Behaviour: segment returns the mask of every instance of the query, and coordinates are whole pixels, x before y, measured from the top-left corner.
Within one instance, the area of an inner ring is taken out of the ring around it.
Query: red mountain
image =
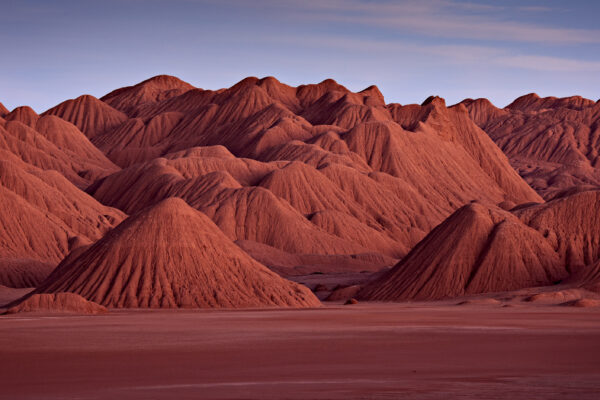
[[[161,76],[108,94],[102,100],[134,117],[92,139],[113,161],[127,168],[93,184],[88,191],[102,202],[132,214],[169,196],[180,197],[210,217],[232,240],[251,240],[294,253],[343,254],[374,252],[394,257],[403,256],[437,224],[457,208],[474,199],[493,205],[507,201],[517,203],[542,201],[513,170],[500,150],[471,120],[465,108],[446,108],[443,99],[432,98],[423,106],[387,105],[376,86],[355,94],[332,80],[295,88],[281,83],[274,78],[247,78],[228,89],[213,91],[192,88],[175,78]],[[129,101],[136,107],[127,108]]]
[[[486,99],[466,100],[461,103],[467,107],[472,118],[496,143],[506,154],[515,168],[531,186],[547,199],[554,197],[557,193],[572,187],[600,186],[600,103],[577,96],[564,98],[547,97],[542,99],[534,93],[519,98],[502,110],[495,107]]]
[[[34,294],[68,292],[78,294],[89,300],[108,307],[221,307],[228,308],[251,307],[316,307],[320,304],[316,297],[305,287],[283,279],[255,261],[234,244],[204,215],[188,206],[183,200],[171,198],[163,201],[129,218],[93,245],[78,254],[66,258],[45,282],[38,287]]]
[[[551,285],[567,278],[580,286],[597,285],[597,264],[600,257],[600,191],[589,191],[571,195],[542,204],[519,207],[510,212],[474,203],[464,206],[433,230],[399,263],[387,273],[365,287],[359,295],[364,299],[385,301],[442,299],[470,294],[506,291],[529,287]]]
[[[560,99],[523,96],[504,109],[498,109],[485,99],[469,100],[448,108],[442,98],[432,96],[419,105],[388,104],[376,86],[354,93],[331,79],[319,83],[292,87],[272,78],[246,78],[229,88],[205,91],[171,76],[162,75],[111,92],[99,99],[89,95],[66,101],[40,115],[24,106],[10,112],[0,107],[0,200],[4,205],[0,218],[4,234],[0,234],[0,285],[38,285],[38,293],[74,292],[108,307],[182,307],[312,306],[318,304],[310,293],[266,270],[256,259],[283,274],[373,272],[398,263],[359,292],[364,299],[391,300],[432,299],[553,284],[598,261],[597,192],[587,190],[597,184],[598,103],[578,97]],[[39,266],[53,266],[62,259],[61,266],[39,285],[49,271]],[[550,201],[544,201],[528,184]]]

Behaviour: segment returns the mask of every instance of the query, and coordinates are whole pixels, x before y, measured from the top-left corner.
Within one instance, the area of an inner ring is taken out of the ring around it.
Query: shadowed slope
[[[230,88],[216,91],[190,89],[181,94],[153,103],[124,124],[92,140],[113,160],[123,166],[199,146],[223,145],[234,155],[267,162],[276,160],[299,161],[320,168],[336,162],[363,172],[382,171],[412,182],[418,193],[429,193],[433,187],[440,195],[436,202],[444,211],[444,216],[466,202],[475,199],[495,204],[508,199],[516,203],[541,200],[512,169],[506,158],[480,129],[471,121],[465,108],[447,109],[442,99],[433,98],[422,106],[386,105],[380,92],[374,85],[356,94],[330,79],[317,84],[290,87],[271,77],[262,79],[248,77]],[[104,98],[108,103],[115,98],[158,82],[166,82],[163,87],[179,87],[183,84],[174,78],[158,76],[135,86],[113,92]],[[442,151],[433,152],[429,149],[441,147]],[[150,128],[155,123],[160,129]]]
[[[378,223],[385,213],[381,210],[370,213],[368,209],[354,200],[359,197],[359,193],[365,193],[367,188],[355,184],[353,196],[346,192],[318,170],[299,162],[294,162],[272,172],[261,181],[260,186],[267,188],[277,196],[284,199],[297,210],[306,215],[310,215],[309,219],[314,224],[334,235],[361,245],[367,248],[395,257],[405,254],[407,250],[405,244],[396,242],[392,237],[386,235],[385,228]],[[372,209],[377,209],[374,203]],[[395,216],[390,214],[390,219]]]
[[[251,240],[267,244],[292,253],[339,254],[349,254],[367,252],[366,248],[331,235],[310,223],[305,217],[286,202],[263,187],[243,187],[228,173],[221,170],[211,171],[213,167],[222,168],[225,164],[215,163],[215,159],[210,157],[206,158],[195,157],[175,160],[156,159],[152,162],[133,166],[108,177],[90,189],[94,196],[105,204],[110,204],[133,213],[169,197],[180,197],[193,207],[208,215],[231,240]],[[238,168],[239,176],[247,176],[245,167],[254,168],[254,173],[265,174],[270,171],[269,167],[256,162],[247,163],[238,159],[233,159],[238,164],[233,167]],[[201,175],[196,176],[194,170]]]
[[[465,107],[447,108],[443,99],[432,97],[421,105],[387,105],[380,91],[373,86],[355,94],[333,80],[294,88],[269,77],[261,79],[249,77],[228,88],[214,91],[194,88],[174,77],[158,76],[133,86],[112,91],[100,100],[87,96],[66,102],[48,111],[77,125],[111,160],[126,168],[96,181],[86,190],[103,203],[133,214],[168,197],[179,197],[212,219],[229,239],[255,241],[295,254],[344,255],[374,252],[394,258],[402,257],[435,226],[460,206],[473,200],[489,205],[540,202],[541,198],[513,171],[506,158],[484,132],[472,122]]]
[[[573,270],[579,267],[593,263],[600,258],[600,191],[594,190],[577,193],[541,204],[516,210],[515,214],[524,222],[544,235],[569,269]]]
[[[3,118],[4,118],[10,113],[8,109],[1,103],[0,104],[0,117]]]
[[[370,123],[358,125],[344,137],[350,149],[363,157],[374,170],[384,172],[402,180],[427,201],[444,208],[449,212],[472,199],[479,199],[488,203],[495,204],[509,199],[518,203],[526,201],[542,201],[512,170],[507,163],[496,171],[507,187],[503,188],[495,178],[484,171],[476,160],[466,152],[464,148],[447,141],[441,140],[436,132],[427,132],[421,133],[406,131],[394,123]]]
[[[56,265],[35,260],[25,259],[4,258],[0,260],[0,285],[12,288],[31,288],[37,286],[49,276],[54,269]]]
[[[78,256],[67,258],[46,281],[37,288],[36,293],[73,292],[107,307],[261,307],[266,306],[297,307],[318,306],[319,302],[307,288],[285,280],[255,261],[229,240],[206,216],[190,207],[183,200],[171,198],[164,201],[128,219]]]
[[[472,122],[466,108],[462,106],[447,108],[443,99],[432,97],[421,106],[392,107],[392,114],[396,122],[404,127],[417,133],[424,133],[435,134],[441,141],[440,145],[448,141],[458,151],[464,151],[463,161],[472,161],[478,165],[472,171],[481,171],[489,177],[503,192],[507,194],[506,199],[514,201],[518,203],[526,201],[541,201],[539,197],[518,175],[511,167],[507,158],[487,135]],[[464,179],[467,183],[470,179],[468,175]]]
[[[80,296],[72,293],[57,293],[55,294],[37,294],[29,297],[21,303],[10,308],[6,312],[7,314],[28,313],[32,313],[87,314],[102,314],[107,312],[106,308],[93,302],[88,301]]]
[[[88,190],[100,201],[131,213],[170,196],[180,197],[212,218],[229,237],[236,240],[252,240],[295,253],[342,254],[371,250],[395,257],[403,256],[429,231],[457,208],[474,199],[487,204],[537,202],[542,200],[511,168],[506,158],[483,131],[472,122],[465,108],[447,109],[442,99],[432,98],[422,106],[387,105],[376,86],[355,94],[332,80],[293,88],[270,77],[262,79],[249,77],[226,89],[214,91],[194,89],[163,99],[150,100],[135,112],[136,117],[92,139],[110,158],[126,169],[97,182]],[[156,77],[135,86],[113,92],[102,99],[109,103],[122,98],[135,103],[141,88],[164,80],[164,90],[182,85],[170,77]],[[320,244],[300,233],[304,239],[294,242],[290,237],[292,231],[309,232]],[[227,154],[203,154],[203,149],[224,149]],[[272,232],[263,227],[272,225],[282,227],[285,221],[291,225]],[[146,161],[160,156],[169,161]]]
[[[310,254],[296,254],[288,253],[270,246],[260,243],[252,241],[236,241],[235,243],[256,260],[270,269],[285,277],[314,274],[335,274],[353,272],[361,273],[365,271],[371,272],[375,272],[395,264],[397,260],[377,253],[367,253],[347,255],[334,254],[330,255]]]
[[[102,180],[90,188],[90,192],[102,202],[132,213],[169,196],[181,197],[194,207],[206,213],[234,240],[253,240],[296,253],[344,254],[373,250],[395,257],[403,255],[435,225],[434,221],[442,219],[445,211],[423,203],[422,197],[398,179],[388,176],[366,176],[351,168],[334,164],[318,170],[299,162],[280,162],[262,163],[248,159],[236,158],[221,147],[195,148],[188,152],[170,155],[169,160],[161,159],[127,168]],[[333,221],[327,216],[340,216],[340,221]]]
[[[372,300],[389,301],[412,300],[429,300],[481,293],[512,290],[527,287],[548,285],[567,276],[567,271],[550,245],[541,234],[525,225],[515,216],[498,208],[488,208],[475,202],[461,208],[430,233],[399,263],[390,271],[364,288],[360,294],[361,298]]]
[[[600,293],[600,261],[597,261],[592,264],[584,267],[579,268],[565,281],[565,285],[580,288],[594,292]]]

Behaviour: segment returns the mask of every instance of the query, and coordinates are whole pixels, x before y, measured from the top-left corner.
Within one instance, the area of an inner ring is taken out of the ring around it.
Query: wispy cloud
[[[517,10],[521,11],[530,12],[549,12],[554,11],[557,9],[551,7],[543,6],[519,6],[518,5]]]
[[[504,65],[510,67],[535,70],[540,71],[565,72],[600,72],[600,61],[592,61],[555,57],[535,55],[515,55],[513,56],[507,56],[499,57],[493,61],[499,65]]]
[[[460,9],[479,12],[483,12],[496,11],[506,9],[506,7],[501,5],[495,4],[494,5],[469,2],[455,1],[448,0],[444,1],[438,1],[437,4],[444,6],[448,6],[452,7],[456,9]]]
[[[564,27],[548,26],[518,21],[507,17],[512,13],[499,13],[500,10],[509,10],[508,6],[483,4],[450,0],[406,0],[393,2],[381,1],[339,0],[329,0],[294,2],[274,2],[270,0],[255,0],[253,4],[268,4],[272,7],[294,12],[294,18],[303,18],[308,21],[316,20],[360,25],[403,33],[409,33],[448,39],[486,40],[506,42],[528,42],[550,44],[573,44],[600,43],[600,29],[577,29]],[[551,11],[549,7],[534,5],[513,6],[513,14],[520,12],[534,12]]]
[[[381,7],[375,6],[367,7],[363,4],[356,6],[366,12],[360,15],[328,15],[329,19],[367,25],[378,27],[385,27],[402,32],[413,32],[429,36],[466,39],[524,42],[559,43],[600,43],[600,30],[580,29],[541,26],[533,24],[500,19],[488,13],[470,14],[461,14],[456,12],[445,2],[432,1],[413,7],[409,5],[405,7]]]
[[[359,48],[361,53],[375,56],[401,54],[403,58],[418,55],[421,60],[423,55],[439,59],[439,61],[448,64],[463,65],[467,67],[475,65],[480,66],[510,68],[538,71],[567,72],[600,72],[600,61],[578,59],[520,53],[512,49],[487,45],[475,45],[453,44],[446,45],[418,44],[407,42],[384,40],[379,40],[331,35],[306,35],[301,37],[285,35],[267,36],[257,38],[262,42],[280,43],[292,47],[306,47],[354,52]]]

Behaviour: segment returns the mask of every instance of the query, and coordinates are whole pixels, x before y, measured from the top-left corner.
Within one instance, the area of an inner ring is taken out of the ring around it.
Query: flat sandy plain
[[[175,311],[116,311],[100,316],[69,316],[17,315],[0,317],[0,399],[292,399],[397,399],[600,399],[600,309],[525,305],[506,307],[496,305],[402,304],[361,303],[353,306],[331,305],[311,310]]]

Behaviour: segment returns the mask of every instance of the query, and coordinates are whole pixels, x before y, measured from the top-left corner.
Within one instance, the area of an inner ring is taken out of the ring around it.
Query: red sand
[[[207,398],[320,399],[374,398],[439,399],[596,399],[600,386],[600,309],[568,307],[526,306],[515,308],[479,305],[460,307],[450,305],[416,306],[361,303],[350,307],[340,306],[315,310],[273,311],[115,311],[111,314],[93,317],[32,318],[13,316],[0,318],[0,379],[2,383],[1,398],[20,399],[33,398],[126,399],[172,398],[185,399]]]

